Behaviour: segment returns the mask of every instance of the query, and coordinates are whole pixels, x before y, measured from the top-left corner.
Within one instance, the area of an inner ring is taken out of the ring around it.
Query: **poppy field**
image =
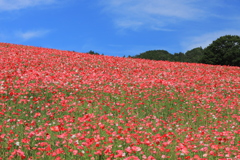
[[[240,160],[240,68],[236,67],[161,61],[115,57],[82,53],[37,47],[4,43],[0,43],[0,159],[4,160],[19,159],[34,160],[38,159],[51,160],[152,160],[166,159],[179,160],[185,159],[194,160]]]

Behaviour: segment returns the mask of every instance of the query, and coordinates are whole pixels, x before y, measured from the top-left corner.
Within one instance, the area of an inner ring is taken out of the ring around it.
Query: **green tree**
[[[100,54],[91,50],[87,53],[95,55],[100,55]]]
[[[151,51],[147,51],[138,55],[133,56],[133,58],[140,58],[144,59],[157,60],[163,60],[170,61],[173,57],[174,56],[167,51],[165,50],[149,50]]]
[[[199,61],[202,63],[217,65],[223,65],[240,66],[240,36],[234,35],[225,35],[227,36],[223,36],[212,42],[209,46],[204,49],[204,54],[201,60]]]
[[[185,59],[185,54],[181,52],[177,53],[173,53],[175,54],[173,55],[171,60],[169,61],[183,62],[187,61]]]
[[[204,52],[202,47],[199,47],[195,48],[186,52],[185,55],[185,61],[187,62],[196,63],[200,62],[201,58],[202,59]]]

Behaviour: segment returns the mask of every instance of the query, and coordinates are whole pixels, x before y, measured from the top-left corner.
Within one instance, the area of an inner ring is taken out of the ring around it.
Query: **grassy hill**
[[[146,60],[96,55],[14,44],[0,43],[0,159],[83,159],[99,160],[112,159],[118,160],[143,159],[147,160],[160,159],[213,159],[211,160],[231,158],[240,159],[239,153],[240,131],[239,125],[240,119],[239,113],[240,103],[240,67],[206,65],[202,64]]]

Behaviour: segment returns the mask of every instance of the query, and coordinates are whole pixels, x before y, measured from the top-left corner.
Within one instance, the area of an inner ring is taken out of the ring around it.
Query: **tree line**
[[[182,52],[172,54],[165,50],[150,50],[139,54],[134,56],[127,56],[130,58],[137,58],[155,60],[159,60],[177,62],[201,63],[207,64],[218,65],[240,66],[240,36],[236,35],[226,35],[217,39],[210,44],[210,45],[203,49],[202,47],[198,47],[188,51],[186,53],[182,53]],[[100,54],[95,52],[91,51],[88,53],[93,54]]]
[[[200,47],[198,47],[186,52],[185,54],[181,52],[172,54],[165,50],[153,50],[147,51],[138,55],[132,56],[133,57],[129,56],[132,58],[151,59],[149,60],[160,60],[176,62],[184,62],[195,63],[199,63],[201,58],[202,58],[204,53],[203,54],[203,49]]]

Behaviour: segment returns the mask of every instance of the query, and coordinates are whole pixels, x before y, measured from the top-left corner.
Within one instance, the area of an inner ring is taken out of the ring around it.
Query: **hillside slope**
[[[154,159],[165,158],[176,159],[205,158],[209,159],[222,158],[239,158],[239,126],[240,118],[239,114],[240,104],[240,67],[217,66],[200,64],[160,61],[156,61],[96,55],[29,46],[18,45],[5,43],[0,43],[0,149],[0,157],[12,159],[17,157],[39,159],[47,158],[52,159],[108,159]]]

